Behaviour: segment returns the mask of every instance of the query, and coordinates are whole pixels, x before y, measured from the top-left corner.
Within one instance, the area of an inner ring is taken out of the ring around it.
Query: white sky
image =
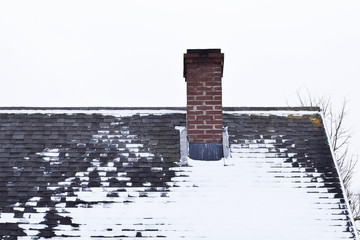
[[[358,105],[360,101],[360,0],[334,1],[328,0],[276,1],[226,1],[195,0],[167,1],[136,0],[122,1],[22,1],[0,1],[0,106],[185,106],[185,83],[182,76],[183,66],[183,53],[189,48],[221,48],[225,55],[223,86],[223,106],[277,106],[296,105],[296,91],[307,88],[318,96],[332,96],[334,104],[341,103],[345,96],[349,100],[347,125],[354,127],[353,150],[360,152],[360,130]]]

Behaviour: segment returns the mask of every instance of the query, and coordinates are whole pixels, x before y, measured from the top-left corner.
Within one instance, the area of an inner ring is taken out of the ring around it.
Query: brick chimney
[[[189,143],[189,157],[194,159],[203,160],[218,160],[222,158],[222,130],[223,126],[222,115],[222,85],[221,83],[223,72],[224,55],[220,49],[189,49],[184,56],[184,77],[187,84],[187,135]]]

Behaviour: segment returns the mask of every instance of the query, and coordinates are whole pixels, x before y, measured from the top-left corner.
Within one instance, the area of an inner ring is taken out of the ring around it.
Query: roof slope
[[[264,239],[330,239],[355,238],[351,220],[328,144],[321,117],[317,111],[294,111],[303,109],[224,109],[224,125],[228,125],[231,157],[223,162],[202,162],[189,160],[189,166],[179,166],[179,133],[174,127],[185,126],[185,110],[178,109],[0,109],[0,234],[3,239],[30,239],[53,238],[100,239],[134,237],[182,239]]]

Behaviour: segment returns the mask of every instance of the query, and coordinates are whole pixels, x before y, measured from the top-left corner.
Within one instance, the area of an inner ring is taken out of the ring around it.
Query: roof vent
[[[187,86],[187,135],[189,143],[189,157],[198,160],[219,160],[223,157],[222,136],[223,129],[222,106],[222,82],[224,55],[220,49],[189,49],[184,55],[184,75]]]

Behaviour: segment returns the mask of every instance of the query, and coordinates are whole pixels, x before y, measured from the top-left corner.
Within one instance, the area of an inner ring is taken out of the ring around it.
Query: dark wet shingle
[[[106,207],[111,203],[120,203],[124,205],[135,203],[134,199],[141,198],[158,202],[159,198],[166,199],[171,187],[181,186],[174,178],[181,176],[186,178],[187,174],[177,168],[180,157],[180,144],[179,133],[175,126],[185,126],[185,113],[156,114],[156,109],[150,109],[154,114],[137,114],[121,117],[97,113],[93,110],[91,114],[77,113],[68,114],[58,113],[41,113],[41,109],[36,113],[0,113],[0,213],[2,217],[0,224],[0,236],[4,239],[15,239],[28,233],[32,236],[46,238],[79,236],[78,228],[82,223],[64,215],[72,208],[92,208],[96,206]],[[342,215],[348,218],[348,214],[338,175],[334,164],[321,118],[318,114],[292,116],[245,114],[235,114],[224,112],[224,125],[228,126],[230,146],[240,146],[244,158],[256,158],[261,154],[270,161],[274,158],[284,159],[284,163],[291,162],[293,169],[302,168],[309,174],[316,173],[323,181],[328,192],[335,194],[334,198],[339,200],[344,211]],[[167,233],[156,228],[123,228],[121,236],[112,228],[107,227],[95,237],[141,237],[152,236],[156,238],[166,237]],[[90,200],[84,200],[80,196],[88,194],[93,189],[103,190],[102,195]],[[347,231],[354,233],[349,219],[343,222],[350,226]],[[268,111],[265,108],[244,110]],[[317,194],[319,190],[313,190],[311,194]],[[125,111],[120,109],[111,109],[118,112]],[[239,111],[244,109],[224,109]],[[317,177],[313,177],[314,182],[318,181]],[[66,232],[67,227],[73,231]],[[258,152],[252,149],[255,145]],[[289,109],[292,111],[304,109]],[[114,224],[126,224],[119,222]]]

